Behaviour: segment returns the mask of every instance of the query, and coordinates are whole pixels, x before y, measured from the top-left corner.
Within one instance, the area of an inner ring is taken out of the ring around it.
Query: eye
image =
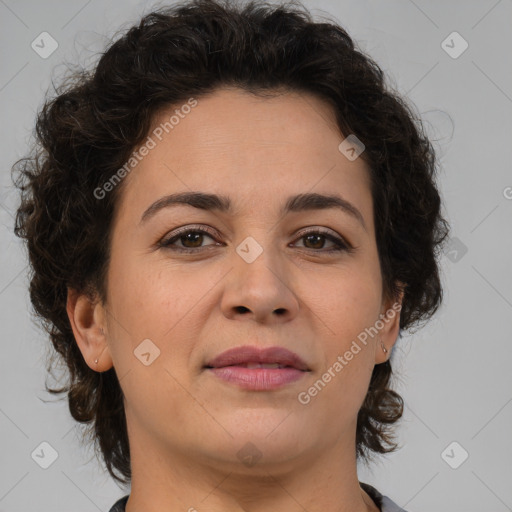
[[[190,253],[196,252],[201,248],[201,244],[205,236],[214,239],[215,233],[208,229],[204,228],[199,228],[187,227],[173,233],[171,237],[166,239],[161,240],[158,244],[161,247],[181,252]],[[182,243],[182,247],[174,245],[177,240]],[[190,244],[192,245],[185,245]]]
[[[172,233],[170,237],[165,238],[158,243],[159,247],[184,253],[197,253],[206,247],[202,245],[205,236],[215,240],[217,235],[216,232],[206,228],[193,227],[188,226]],[[308,244],[313,245],[313,247],[308,247],[304,245],[305,248],[314,252],[326,253],[339,252],[344,251],[350,253],[354,251],[353,247],[340,237],[334,235],[329,231],[317,228],[307,231],[300,232],[298,240],[303,240]],[[324,249],[325,239],[333,243],[335,246],[329,249]],[[181,246],[175,243],[180,242]],[[219,245],[216,243],[211,245]]]
[[[310,249],[317,252],[339,252],[341,251],[352,252],[353,248],[341,238],[332,234],[331,232],[326,230],[317,228],[317,229],[299,233],[299,240],[303,240],[309,244],[313,245],[313,247],[306,247],[306,249]],[[323,249],[324,241],[326,239],[330,241],[335,245],[332,249],[318,250],[319,249]],[[320,245],[323,247],[318,247]]]

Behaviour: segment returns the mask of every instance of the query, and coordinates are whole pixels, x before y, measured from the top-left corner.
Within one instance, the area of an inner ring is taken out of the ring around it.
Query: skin
[[[67,310],[77,343],[90,369],[103,372],[114,366],[124,393],[132,466],[132,486],[126,512],[188,511],[211,512],[265,512],[269,510],[358,512],[379,510],[359,485],[356,468],[355,437],[357,414],[367,392],[373,366],[387,360],[399,333],[399,312],[362,349],[306,406],[296,396],[318,380],[365,328],[370,328],[396,301],[384,300],[377,250],[368,169],[362,157],[350,162],[337,148],[345,137],[339,132],[330,106],[312,95],[289,92],[273,98],[259,98],[237,89],[225,88],[198,99],[198,105],[124,178],[122,198],[114,222],[107,305],[95,302],[69,289]],[[299,380],[274,391],[249,391],[225,382],[203,369],[206,362],[226,349],[241,345],[283,346],[297,353],[312,369]],[[146,223],[139,222],[147,206],[166,194],[193,190],[228,195],[234,204],[235,214],[206,211],[183,205],[161,210]],[[307,192],[342,195],[362,213],[366,229],[354,218],[336,208],[278,215],[288,196]],[[157,242],[181,226],[212,227],[219,236],[204,235],[201,242],[179,239],[173,246],[196,248],[196,256],[158,247]],[[317,241],[295,235],[303,228],[325,228],[355,246],[355,252],[324,252],[336,246],[326,238]],[[250,265],[234,250],[249,235],[264,249],[261,255]],[[148,367],[133,355],[138,345],[148,337],[161,353]],[[236,453],[250,441],[262,455],[256,465],[246,466]],[[155,120],[155,126],[172,115],[175,105]],[[382,351],[381,339],[389,353]]]

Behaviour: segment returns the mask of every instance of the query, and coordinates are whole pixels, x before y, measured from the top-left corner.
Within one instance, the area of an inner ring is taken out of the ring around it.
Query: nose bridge
[[[235,264],[239,269],[237,273],[243,281],[254,280],[256,285],[257,283],[276,286],[286,280],[286,276],[282,275],[285,271],[283,264],[283,259],[280,253],[281,249],[275,239],[272,231],[263,228],[259,230],[253,230],[253,235],[249,235],[245,238],[236,246],[235,251],[238,258]],[[246,282],[246,286],[251,283]]]
[[[267,228],[254,230],[236,246],[233,263],[235,267],[224,295],[223,306],[226,315],[232,315],[238,312],[248,310],[258,318],[262,319],[276,311],[281,314],[294,315],[298,309],[298,303],[290,283],[284,257],[272,231]]]

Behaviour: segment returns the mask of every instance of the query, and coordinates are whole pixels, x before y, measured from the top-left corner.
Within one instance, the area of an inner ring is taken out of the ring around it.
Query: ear
[[[107,342],[106,311],[99,301],[93,302],[84,294],[80,294],[72,288],[68,288],[66,309],[76,342],[80,350],[87,365],[93,370],[101,372],[109,370],[113,365],[113,363]],[[97,365],[95,362],[96,358],[98,361]]]
[[[401,289],[398,298],[392,298],[384,302],[380,314],[380,321],[383,325],[375,339],[375,364],[383,363],[389,359],[393,347],[398,338],[400,323],[400,315],[404,291],[406,286],[404,283],[398,282]],[[385,353],[382,345],[382,343],[387,351]]]

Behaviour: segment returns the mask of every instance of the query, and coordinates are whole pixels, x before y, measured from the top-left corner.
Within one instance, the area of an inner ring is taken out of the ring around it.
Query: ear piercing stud
[[[98,364],[98,359],[95,359],[94,363],[97,364]],[[103,328],[100,328],[102,334],[104,334],[104,332]]]

